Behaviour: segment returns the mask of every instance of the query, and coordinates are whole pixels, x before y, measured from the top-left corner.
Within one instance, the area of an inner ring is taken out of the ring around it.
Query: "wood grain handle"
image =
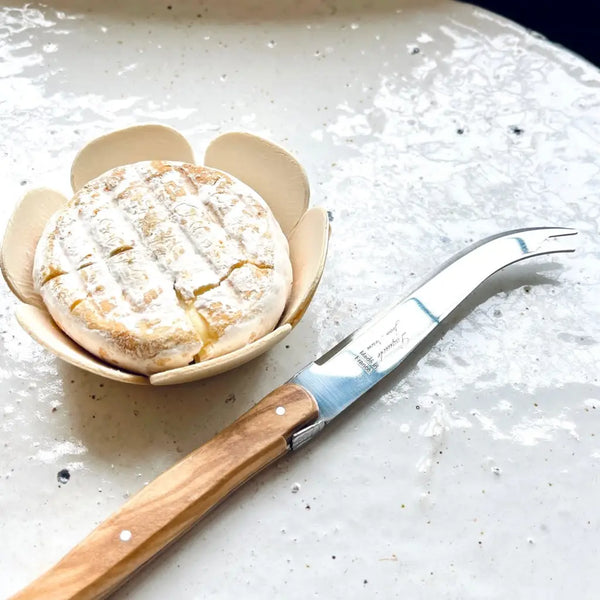
[[[140,491],[42,576],[13,596],[11,600],[88,600],[104,598],[117,589],[132,573],[191,527],[206,513],[235,489],[267,465],[288,452],[287,438],[299,427],[317,419],[318,406],[308,391],[294,384],[285,384],[272,392],[231,425],[198,449],[187,456]]]

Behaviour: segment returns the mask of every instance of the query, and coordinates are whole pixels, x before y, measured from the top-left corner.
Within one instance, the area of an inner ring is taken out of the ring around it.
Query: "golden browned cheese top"
[[[55,321],[74,339],[91,352],[115,364],[137,372],[155,372],[226,353],[261,336],[274,327],[284,307],[292,281],[287,241],[268,207],[253,190],[225,173],[195,165],[155,160],[116,168],[88,183],[48,223],[37,248],[34,266],[34,281]]]

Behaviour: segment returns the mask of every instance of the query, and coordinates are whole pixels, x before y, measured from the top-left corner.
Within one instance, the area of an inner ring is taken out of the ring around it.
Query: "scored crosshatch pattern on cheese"
[[[292,278],[287,240],[263,200],[244,184],[219,171],[181,163],[151,161],[116,168],[84,186],[69,203],[67,208],[51,220],[36,253],[36,283],[56,321],[66,332],[93,353],[120,366],[139,369],[140,357],[157,364],[143,368],[156,371],[216,356],[259,338],[275,326],[287,300]],[[106,344],[118,347],[117,355],[112,355]],[[135,354],[136,366],[128,357]]]
[[[315,291],[323,270],[327,248],[329,224],[326,210],[320,207],[307,208],[309,191],[308,182],[301,166],[286,150],[252,134],[230,133],[218,137],[206,150],[205,166],[219,173],[230,175],[252,188],[266,204],[285,237],[289,237],[288,252],[282,253],[280,258],[289,260],[293,276],[284,310],[273,329],[254,339],[250,338],[239,346],[235,335],[229,335],[230,348],[222,345],[218,355],[212,345],[213,356],[197,356],[195,362],[153,373],[148,377],[134,375],[91,355],[52,319],[34,281],[33,264],[37,246],[47,224],[58,216],[69,201],[66,197],[47,188],[28,191],[15,208],[5,234],[0,260],[3,275],[13,293],[24,303],[40,309],[40,315],[25,306],[17,308],[17,320],[29,334],[48,350],[71,364],[120,381],[161,385],[204,378],[247,362],[267,350],[288,334],[302,317]],[[181,145],[182,135],[161,125],[146,125],[127,128],[91,141],[76,157],[72,169],[72,183],[75,194],[94,177],[108,176],[112,169],[145,161],[164,160],[154,155],[163,153],[147,135],[162,134],[160,148],[165,145],[164,134],[175,137]],[[262,273],[251,265],[237,263],[224,277],[224,287],[245,272]],[[111,148],[122,145],[123,139],[147,150],[141,155],[129,156],[112,152]],[[238,167],[245,157],[259,158],[249,164],[252,173],[269,172],[268,181],[254,181],[248,172],[240,173]],[[194,307],[183,306],[194,322],[187,325],[203,334],[208,329]],[[195,163],[189,153],[189,144],[185,142],[187,150],[180,148],[166,160],[191,165]],[[108,153],[112,158],[100,168],[95,159],[97,152]],[[220,285],[212,283],[195,288],[195,293],[203,295]],[[61,270],[48,268],[44,274],[48,279],[65,273]],[[116,244],[108,255],[117,255],[130,249]],[[69,309],[74,310],[85,296],[84,292],[72,301]],[[242,291],[248,301],[255,290],[246,286]],[[88,255],[78,266],[84,268],[93,262]],[[72,270],[64,259],[66,273]],[[245,232],[250,229],[251,223],[246,222]],[[245,149],[240,157],[240,143]],[[229,334],[236,331],[230,327]]]

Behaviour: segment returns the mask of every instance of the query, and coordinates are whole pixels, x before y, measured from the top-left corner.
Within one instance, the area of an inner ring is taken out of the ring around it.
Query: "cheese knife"
[[[154,556],[188,530],[211,509],[264,467],[309,442],[332,420],[399,365],[477,286],[501,268],[524,259],[545,254],[575,251],[566,239],[578,232],[567,228],[525,228],[501,233],[478,242],[455,256],[401,301],[378,315],[269,394],[227,428],[147,485],[43,575],[15,595],[12,600],[90,600],[107,597]]]

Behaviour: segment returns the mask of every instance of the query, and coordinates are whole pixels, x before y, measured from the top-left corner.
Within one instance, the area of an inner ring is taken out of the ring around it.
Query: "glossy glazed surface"
[[[3,191],[1,227],[26,187],[48,185],[68,195],[69,169],[76,151],[89,139],[135,122],[159,121],[177,128],[198,149],[222,132],[244,128],[289,148],[307,170],[314,204],[328,207],[333,231],[325,276],[304,318],[282,344],[235,371],[190,385],[140,388],[102,379],[58,361],[29,338],[14,321],[15,298],[2,282],[1,295],[0,595],[7,596],[47,568],[141,486],[230,422],[270,390],[416,284],[421,277],[473,240],[507,229],[545,224],[579,229],[575,255],[537,259],[497,275],[472,297],[402,372],[394,373],[312,444],[260,475],[118,593],[114,598],[422,598],[592,597],[599,557],[597,507],[600,443],[598,231],[599,75],[595,67],[490,13],[452,2],[379,3],[239,2],[233,7],[217,2],[73,4],[58,0],[48,5],[7,3],[0,11],[0,91],[4,130],[0,144]]]

